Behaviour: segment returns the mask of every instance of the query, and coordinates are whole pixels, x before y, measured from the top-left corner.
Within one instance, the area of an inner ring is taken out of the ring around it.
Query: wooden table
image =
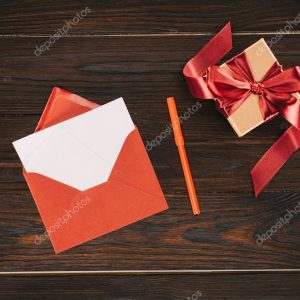
[[[239,52],[262,37],[269,40],[290,21],[298,17],[299,1],[62,1],[2,1],[0,25],[0,138],[0,299],[54,299],[300,299],[300,214],[262,245],[256,245],[257,234],[263,234],[289,209],[293,209],[300,199],[300,152],[296,153],[279,172],[257,200],[254,198],[249,171],[262,155],[289,125],[280,117],[258,128],[242,138],[238,138],[226,120],[217,112],[212,101],[203,100],[201,109],[182,124],[195,183],[202,207],[201,217],[192,216],[179,158],[172,135],[148,152],[170,207],[167,211],[91,241],[56,256],[49,241],[35,245],[35,235],[44,233],[44,228],[30,193],[21,173],[21,164],[10,142],[33,132],[53,86],[59,86],[102,104],[120,96],[124,97],[134,121],[140,129],[144,142],[151,141],[165,129],[169,122],[165,99],[169,95],[176,96],[179,113],[183,113],[195,103],[187,88],[182,72],[183,66],[228,20],[232,21],[234,48],[229,57]],[[272,50],[286,68],[300,63],[300,24],[272,46]],[[35,48],[46,42],[51,35],[87,6],[92,11],[40,56],[33,55]]]

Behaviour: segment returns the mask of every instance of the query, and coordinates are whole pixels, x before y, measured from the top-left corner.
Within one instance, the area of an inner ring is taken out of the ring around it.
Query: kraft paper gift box
[[[218,109],[227,119],[239,137],[243,136],[261,124],[274,118],[279,114],[291,124],[288,130],[276,141],[251,170],[254,190],[256,198],[272,178],[289,158],[300,146],[300,65],[284,70],[271,51],[264,39],[258,41],[239,54],[235,56],[222,65],[218,66],[218,62],[232,49],[232,35],[230,21],[188,61],[182,70],[186,79],[190,92],[194,98],[214,100]]]
[[[260,125],[266,121],[263,118],[259,104],[259,94],[251,93],[247,98],[227,119],[239,137],[241,137]],[[277,60],[271,50],[263,38],[258,41],[242,52],[245,54],[253,75],[255,81],[260,82],[268,71]],[[273,113],[268,120],[270,120],[278,115],[278,113]],[[221,67],[228,68],[225,62]],[[298,93],[294,94],[299,100],[300,98]],[[218,108],[222,113],[222,108],[218,107]],[[235,58],[242,54],[242,53],[235,57]]]

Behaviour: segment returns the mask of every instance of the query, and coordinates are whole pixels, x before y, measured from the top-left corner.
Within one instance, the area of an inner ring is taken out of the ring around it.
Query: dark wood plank
[[[200,194],[229,193],[236,193],[241,194],[248,192],[250,202],[256,201],[252,192],[252,184],[250,176],[250,170],[263,154],[284,131],[285,122],[280,118],[260,127],[245,137],[239,139],[225,119],[217,113],[213,105],[206,105],[182,125],[184,131],[186,144],[195,182]],[[0,188],[3,193],[14,195],[16,192],[21,193],[27,192],[28,188],[23,178],[21,170],[21,164],[11,142],[33,132],[39,117],[28,115],[8,115],[2,117],[3,126],[1,127],[2,137],[0,141]],[[178,190],[185,196],[185,184],[183,178],[177,149],[174,143],[173,135],[169,135],[148,153],[165,192],[174,193]],[[148,111],[145,119],[147,109],[139,110],[133,105],[131,111],[134,120],[141,132],[145,145],[150,149],[147,141],[151,141],[162,133],[168,124],[168,111],[163,102],[159,113]],[[265,192],[279,191],[287,190],[300,192],[299,185],[299,174],[300,152],[296,152],[266,188]],[[183,108],[184,103],[180,102]]]
[[[146,110],[150,113],[157,113],[157,120],[164,122],[160,117],[165,110],[159,111],[161,107],[165,108],[165,96],[174,95],[178,101],[182,112],[193,103],[182,74],[183,65],[212,37],[204,36],[164,36],[130,37],[100,37],[80,38],[70,37],[59,40],[49,50],[38,57],[34,55],[35,47],[43,44],[48,39],[44,38],[1,38],[0,43],[1,54],[0,61],[0,113],[20,113],[41,114],[52,87],[58,85],[70,90],[82,96],[102,103],[116,98],[122,95],[134,113],[140,110],[141,114]],[[273,51],[281,63],[287,68],[299,64],[300,52],[298,45],[300,40],[299,35],[289,35],[273,46]],[[225,58],[229,58],[243,50],[263,36],[259,34],[255,35],[234,37],[234,48]],[[143,117],[148,121],[147,114]],[[265,36],[267,41],[270,37]]]
[[[190,32],[214,32],[231,19],[235,32],[248,31],[277,31],[287,25],[287,21],[293,21],[297,15],[299,7],[298,1],[237,1],[203,1],[183,0],[173,1],[169,0],[161,1],[85,1],[37,1],[28,0],[24,1],[2,1],[1,5],[2,17],[0,21],[0,34],[52,34],[64,25],[66,21],[70,21],[87,6],[91,9],[91,13],[83,19],[67,33],[72,34],[90,34],[167,33]]]
[[[104,275],[98,276],[53,276],[9,276],[1,277],[0,284],[0,297],[7,300],[12,299],[19,299],[21,294],[23,299],[66,299],[70,299],[74,300],[79,299],[129,299],[133,300],[140,299],[151,299],[168,300],[191,299],[195,300],[208,299],[280,299],[299,299],[300,290],[299,283],[300,277],[299,273],[282,273],[253,274],[208,274],[188,275],[184,274],[172,275],[142,275],[108,276]]]
[[[300,243],[299,239],[300,221],[300,214],[293,216],[289,223],[272,235],[271,239],[261,244],[256,243],[257,235],[262,235],[290,210],[294,209],[300,201],[300,194],[289,192],[275,193],[265,193],[259,201],[255,201],[247,192],[242,195],[231,193],[200,194],[203,213],[200,217],[194,217],[191,212],[189,202],[182,182],[178,188],[175,183],[169,183],[169,188],[165,193],[170,207],[167,211],[151,217],[81,245],[58,255],[54,254],[51,243],[47,240],[35,243],[36,237],[44,233],[44,227],[29,193],[16,191],[13,195],[0,195],[0,214],[1,248],[0,271],[19,271],[118,270],[154,270],[158,269],[167,270],[204,269],[208,270],[223,269],[293,269],[300,268]],[[164,189],[165,182],[161,181]]]

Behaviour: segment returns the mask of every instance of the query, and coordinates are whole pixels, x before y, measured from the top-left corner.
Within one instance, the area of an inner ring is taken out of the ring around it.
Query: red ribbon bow
[[[252,93],[259,95],[259,102],[262,115],[264,120],[268,120],[272,116],[278,112],[293,125],[300,129],[300,102],[296,97],[290,94],[300,91],[300,68],[296,67],[283,71],[281,66],[276,62],[269,70],[260,82],[255,82],[245,54],[243,53],[226,63],[229,69],[223,67],[213,66],[207,70],[207,83],[214,96],[219,99],[220,106],[225,110],[228,116],[232,114],[247,98]]]
[[[272,118],[279,113],[293,125],[284,134],[266,153],[251,171],[255,193],[257,197],[259,194],[294,151],[300,147],[300,100],[291,94],[300,91],[300,68],[297,66],[284,71],[277,61],[268,71],[260,82],[255,81],[245,53],[240,54],[225,64],[230,68],[219,67],[214,65],[232,48],[232,37],[230,23],[229,23],[187,63],[183,71],[188,83],[192,95],[198,98],[204,98],[209,99],[216,98],[220,107],[228,117],[244,102],[251,93],[256,93],[259,97],[259,103],[261,112],[264,120],[266,121]]]

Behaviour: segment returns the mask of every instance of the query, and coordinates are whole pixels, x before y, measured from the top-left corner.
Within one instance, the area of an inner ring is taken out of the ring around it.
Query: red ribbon
[[[283,135],[265,154],[252,170],[251,172],[256,198],[290,156],[294,152],[300,147],[300,101],[290,93],[300,92],[300,67],[293,67],[283,72],[282,66],[277,62],[271,67],[260,82],[255,82],[254,78],[245,53],[240,54],[225,64],[230,68],[219,67],[214,65],[232,48],[232,36],[230,22],[225,27],[202,48],[186,65],[183,71],[190,89],[192,95],[198,98],[210,99],[215,98],[218,105],[227,116],[229,116],[238,109],[251,93],[256,93],[259,97],[259,103],[261,112],[264,120],[266,121],[274,117],[279,113],[288,121],[293,125]]]

